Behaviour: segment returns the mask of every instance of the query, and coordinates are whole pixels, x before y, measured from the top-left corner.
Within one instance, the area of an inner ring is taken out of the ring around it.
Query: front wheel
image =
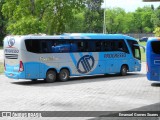
[[[63,82],[67,81],[69,78],[69,71],[66,69],[62,69],[59,74],[59,80]]]
[[[127,67],[128,66],[124,65],[121,67],[120,74],[122,76],[126,76],[127,74]]]
[[[56,72],[53,70],[49,70],[46,75],[46,77],[45,82],[50,83],[52,83],[56,81]]]

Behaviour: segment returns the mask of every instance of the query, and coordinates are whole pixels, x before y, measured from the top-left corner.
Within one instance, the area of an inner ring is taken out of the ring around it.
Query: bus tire
[[[49,70],[46,75],[46,77],[45,82],[50,83],[52,83],[56,81],[56,75],[57,73],[53,70]]]
[[[122,76],[126,76],[127,74],[127,67],[128,66],[124,65],[121,67],[120,74]]]
[[[66,69],[62,69],[59,74],[59,80],[62,82],[64,82],[68,80],[69,78],[69,71]]]

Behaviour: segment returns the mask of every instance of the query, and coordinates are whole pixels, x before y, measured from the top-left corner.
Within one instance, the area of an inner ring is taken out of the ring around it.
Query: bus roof
[[[148,43],[150,41],[160,41],[160,37],[149,37],[148,39]]]
[[[126,35],[120,34],[109,34],[95,33],[64,33],[66,34],[62,34],[61,36],[76,37],[88,37],[90,39],[126,39],[137,40],[134,38]]]
[[[45,39],[124,39],[137,40],[134,38],[126,35],[120,34],[104,34],[98,33],[100,34],[96,33],[64,33],[66,34],[58,35],[38,35],[40,34],[36,35],[37,34],[29,35],[20,35],[12,36],[12,35],[8,37],[18,37],[24,39],[40,39],[38,38]]]

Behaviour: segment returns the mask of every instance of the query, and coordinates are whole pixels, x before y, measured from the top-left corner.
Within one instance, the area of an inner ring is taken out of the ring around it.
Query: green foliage
[[[18,20],[13,24],[14,23],[10,23],[7,29],[9,31],[13,34],[21,34],[19,35],[24,34],[40,33],[44,33],[46,31],[44,31],[46,28],[44,23],[42,22],[44,21],[40,21],[36,18],[32,16],[24,16]]]
[[[80,12],[76,14],[74,14],[72,19],[71,19],[69,23],[68,21],[65,25],[65,32],[68,33],[80,33],[84,32],[84,26],[83,28],[84,22],[84,12],[82,12],[84,11]]]
[[[155,28],[155,32],[154,30],[155,36],[160,37],[160,27]]]
[[[138,9],[134,12],[127,13],[121,8],[106,9],[106,29],[108,33],[152,33],[154,29],[154,22],[156,22],[158,24],[156,21],[160,19],[159,14],[160,13],[156,11],[156,15],[154,12],[155,12],[153,6],[146,6],[142,8],[136,8]]]
[[[4,73],[4,67],[3,63],[0,62],[0,74]]]
[[[143,50],[143,48],[140,49],[141,53],[141,58],[142,62],[146,62],[146,51]],[[146,47],[146,42],[139,42],[139,44],[145,47]]]
[[[109,33],[116,33],[120,32],[122,33],[125,27],[125,22],[126,24],[125,19],[124,15],[125,16],[126,15],[125,11],[121,8],[115,8],[111,9],[106,9],[106,14],[105,18],[106,16],[106,22],[105,20],[106,24],[106,31]]]
[[[84,32],[97,33],[102,33],[103,23],[103,10],[101,9],[101,5],[103,1],[104,0],[86,0],[86,6],[87,6],[85,10],[84,19],[85,19],[84,22],[85,20],[84,25]]]
[[[134,23],[136,30],[135,32],[144,33],[150,32],[149,33],[153,31],[154,27],[152,21],[151,22],[151,17],[153,13],[153,9],[150,7],[144,6],[146,7],[140,8],[139,8],[132,14],[134,14],[134,18],[132,19],[134,19]]]
[[[160,27],[160,5],[154,12],[153,16],[152,14],[152,19],[151,19],[153,22],[155,27]]]
[[[2,45],[2,40],[6,34],[6,23],[7,21],[4,17],[1,11],[0,13],[0,45]],[[0,10],[1,10],[4,3],[4,0],[0,0]]]
[[[3,6],[2,11],[4,16],[9,20],[8,23],[7,30],[12,34],[25,34],[40,33],[55,34],[59,34],[64,32],[65,30],[65,24],[70,21],[73,17],[73,9],[79,10],[80,8],[84,6],[83,1],[81,0],[68,1],[64,0],[17,0],[6,0],[5,4]]]
[[[60,34],[65,32],[68,33],[83,32],[102,33],[103,29],[103,21],[104,11],[101,7],[103,0],[75,0],[71,1],[65,0],[0,0],[0,10],[3,12],[0,12],[0,44],[5,34],[27,34],[44,33],[53,35],[54,34]],[[160,5],[158,8],[154,8],[152,4],[152,6],[146,6],[142,8],[139,8],[134,12],[127,13],[121,8],[106,9],[106,31],[109,33],[151,33],[155,30],[156,35],[158,30],[157,30],[160,25]]]

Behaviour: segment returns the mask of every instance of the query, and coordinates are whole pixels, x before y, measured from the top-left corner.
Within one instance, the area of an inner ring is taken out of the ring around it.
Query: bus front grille
[[[18,59],[18,54],[5,54],[5,58],[8,59]]]

